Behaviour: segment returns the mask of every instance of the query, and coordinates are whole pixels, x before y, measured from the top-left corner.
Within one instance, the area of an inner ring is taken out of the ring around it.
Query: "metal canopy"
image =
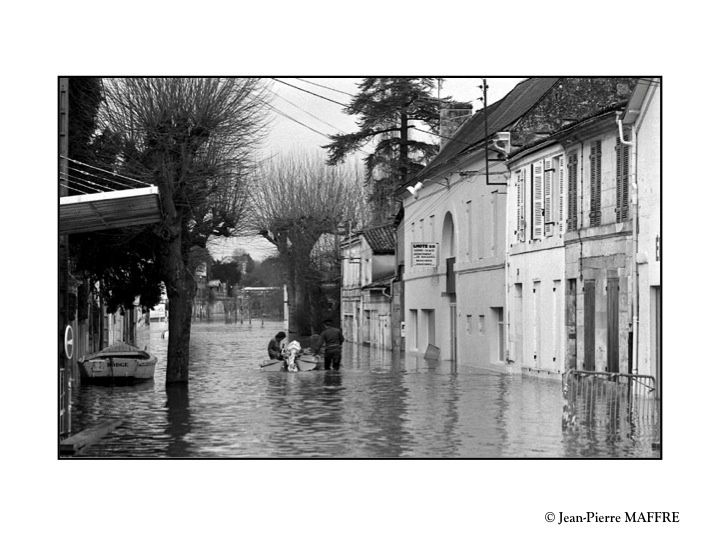
[[[129,189],[90,194],[61,197],[59,209],[59,234],[83,233],[159,222],[161,218],[158,189],[155,185],[136,189]]]

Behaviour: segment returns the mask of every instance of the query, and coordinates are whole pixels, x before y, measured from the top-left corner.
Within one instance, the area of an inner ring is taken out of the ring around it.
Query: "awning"
[[[377,290],[384,289],[390,286],[394,279],[394,275],[390,275],[379,279],[373,282],[363,286],[362,287],[363,290]]]
[[[157,185],[133,189],[127,189],[89,194],[61,197],[59,209],[59,233],[64,234],[81,233],[139,225],[155,223],[161,220],[159,196]]]

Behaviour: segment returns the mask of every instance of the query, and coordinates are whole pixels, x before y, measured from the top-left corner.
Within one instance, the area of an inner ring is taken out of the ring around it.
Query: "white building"
[[[639,374],[655,376],[658,383],[661,371],[661,256],[660,216],[661,204],[660,198],[661,184],[660,166],[661,162],[660,133],[661,119],[660,108],[661,90],[659,77],[651,81],[641,80],[636,87],[623,118],[623,124],[630,128],[633,145],[631,149],[630,182],[636,195],[631,201],[634,213],[637,217],[637,244],[635,249],[636,267],[636,301],[638,306],[635,336],[636,362],[634,367]]]
[[[392,224],[366,229],[355,234],[342,243],[342,281],[341,306],[342,328],[344,336],[347,341],[388,350],[392,349],[392,326],[391,317],[393,280],[395,273],[395,230]]]
[[[508,250],[508,358],[525,372],[540,375],[560,375],[565,369],[565,254],[564,238],[566,211],[565,155],[563,147],[555,141],[549,141],[517,152],[508,163],[512,176],[508,192],[507,230]]]
[[[505,328],[506,238],[506,199],[509,174],[504,161],[509,148],[506,132],[554,86],[558,78],[536,78],[523,81],[503,99],[487,107],[487,123],[481,110],[465,123],[426,168],[413,178],[403,192],[404,216],[401,233],[404,237],[404,278],[406,337],[406,352],[422,354],[430,344],[439,347],[441,359],[456,360],[464,364],[506,370]],[[435,248],[436,258],[427,256]],[[487,156],[484,142],[488,140]]]

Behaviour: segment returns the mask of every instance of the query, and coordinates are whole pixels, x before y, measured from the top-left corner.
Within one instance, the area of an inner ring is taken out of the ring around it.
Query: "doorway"
[[[450,306],[450,361],[457,361],[457,306],[455,303],[451,303]]]
[[[583,307],[584,315],[583,319],[584,323],[584,345],[583,368],[587,371],[595,371],[595,280],[586,280],[583,287],[584,295],[584,305]]]
[[[619,373],[619,327],[618,310],[619,280],[617,277],[608,277],[607,283],[607,372]]]

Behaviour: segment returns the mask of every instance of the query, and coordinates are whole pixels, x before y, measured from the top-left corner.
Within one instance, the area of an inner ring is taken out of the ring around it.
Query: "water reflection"
[[[169,439],[167,451],[167,455],[171,457],[182,457],[192,454],[191,449],[186,437],[191,431],[189,399],[188,387],[183,386],[171,386],[166,389],[167,399],[167,427],[165,431]]]
[[[631,426],[628,436],[610,428],[618,411],[606,410],[607,419],[599,423],[581,413],[573,428],[562,430],[563,406],[561,386],[557,381],[526,379],[413,356],[401,357],[347,343],[341,371],[284,372],[266,373],[258,369],[269,336],[281,329],[279,324],[266,323],[264,328],[225,324],[221,321],[195,323],[192,333],[190,379],[188,387],[164,388],[166,342],[155,329],[148,336],[148,349],[159,357],[155,380],[141,386],[117,387],[82,386],[74,394],[74,428],[78,430],[117,416],[126,419],[120,428],[87,450],[87,455],[118,457],[386,457],[604,457],[655,456],[643,426]]]

